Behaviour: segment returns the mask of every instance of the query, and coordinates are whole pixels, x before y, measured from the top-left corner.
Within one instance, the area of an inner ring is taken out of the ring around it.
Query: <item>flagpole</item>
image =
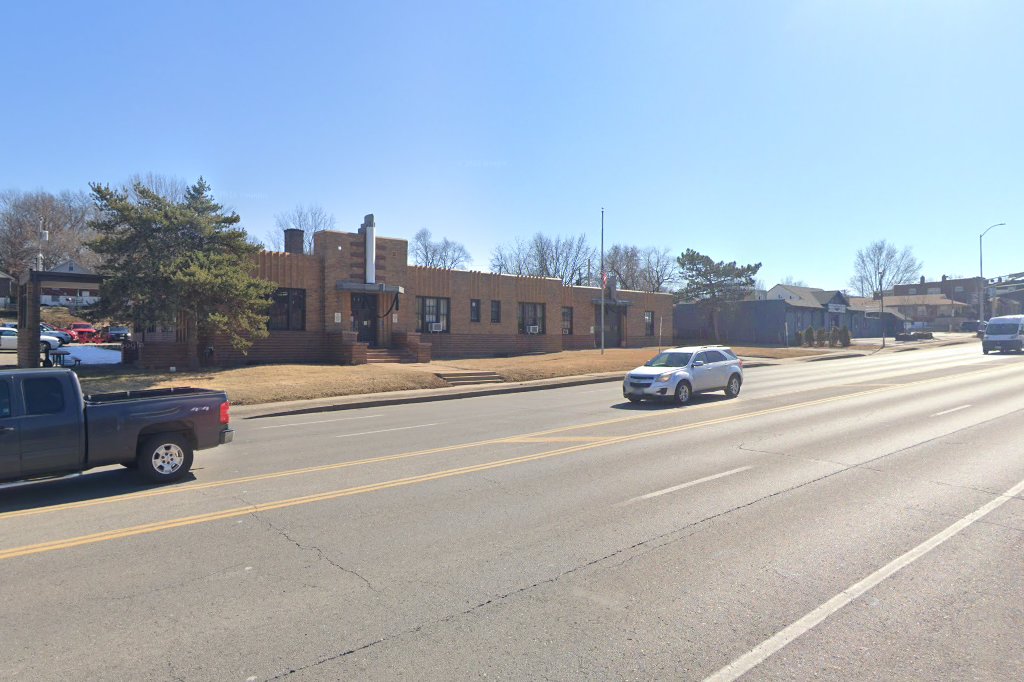
[[[606,284],[604,260],[604,209],[602,206],[601,213],[600,266],[601,288],[601,301],[600,320],[601,354],[603,355],[605,351],[605,296]]]

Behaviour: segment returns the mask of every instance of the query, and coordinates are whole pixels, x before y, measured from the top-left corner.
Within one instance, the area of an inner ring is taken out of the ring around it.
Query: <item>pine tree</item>
[[[842,347],[849,347],[851,344],[851,337],[850,332],[848,327],[844,325],[840,328],[839,333],[839,342]]]
[[[269,297],[276,285],[252,276],[253,258],[259,247],[250,243],[236,213],[228,213],[213,200],[208,183],[202,178],[188,188],[182,201],[171,201],[136,183],[129,192],[95,184],[91,186],[100,217],[91,224],[99,236],[90,246],[104,259],[99,271],[106,278],[101,288],[102,314],[116,319],[133,320],[137,328],[184,323],[192,368],[199,367],[201,342],[209,343],[217,332],[226,335],[234,348],[245,353],[254,339],[265,337]]]
[[[804,344],[808,347],[813,347],[815,338],[814,330],[812,326],[808,325],[804,332]]]

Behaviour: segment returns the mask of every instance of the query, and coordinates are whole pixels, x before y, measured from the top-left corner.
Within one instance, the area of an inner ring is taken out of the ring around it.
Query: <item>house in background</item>
[[[885,295],[884,300],[868,299],[877,304],[884,304],[885,310],[897,310],[908,322],[907,328],[918,330],[949,331],[959,330],[961,323],[977,316],[972,305],[953,300],[942,294],[917,294],[915,295]]]
[[[978,302],[983,295],[985,302],[984,315],[988,317],[1022,313],[1021,301],[1016,297],[1005,295],[994,295],[992,288],[994,282],[981,277],[959,278],[950,278],[943,274],[939,281],[928,281],[922,276],[918,283],[895,285],[891,294],[898,297],[911,296],[931,296],[940,295],[954,302],[965,304],[967,306],[954,306],[954,311],[943,310],[942,313],[952,312],[951,317],[936,311],[920,312],[913,316],[916,324],[925,320],[929,315],[928,323],[937,330],[949,328],[957,329],[961,321],[978,319],[980,313]],[[920,303],[917,305],[942,305],[938,303]],[[906,303],[909,307],[915,303]]]
[[[12,277],[1,271],[0,272],[0,308],[8,308],[13,307],[13,302],[14,292],[13,294],[14,281]]]
[[[47,306],[64,306],[70,308],[76,308],[93,305],[99,301],[99,291],[95,289],[79,289],[43,287],[40,303]],[[92,275],[96,274],[92,269],[88,268],[73,260],[68,260],[52,268],[49,272],[66,273],[75,273]]]
[[[843,291],[779,284],[768,290],[763,299],[749,299],[726,305],[720,313],[718,321],[719,341],[729,343],[793,345],[797,335],[810,327],[816,330],[848,327],[852,337],[877,337],[881,335],[881,321],[876,310],[873,315],[870,306],[855,305]],[[714,328],[706,307],[694,302],[676,304],[673,317],[675,340],[680,343],[695,341],[709,341],[715,339]],[[903,321],[897,310],[885,311],[886,330],[889,335],[903,329]]]

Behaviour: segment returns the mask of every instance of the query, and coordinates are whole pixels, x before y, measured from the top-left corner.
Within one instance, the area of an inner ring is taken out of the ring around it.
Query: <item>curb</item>
[[[811,357],[804,359],[803,362],[816,362],[852,358],[863,357],[867,354],[861,353],[831,353],[823,355]]]
[[[519,393],[586,385],[621,381],[623,373],[617,372],[612,375],[583,375],[577,378],[570,378],[563,381],[539,380],[545,383],[523,382],[507,384],[499,386],[489,385],[485,388],[469,389],[446,388],[436,389],[426,389],[431,393],[408,396],[391,396],[387,394],[358,394],[351,396],[338,397],[339,402],[312,406],[289,408],[285,406],[293,403],[272,403],[233,407],[232,414],[246,420],[270,417],[309,414],[375,407],[471,398],[511,393]]]
[[[409,404],[527,392],[621,381],[625,372],[613,372],[533,381],[459,388],[419,389],[416,395],[372,394],[357,394],[349,396],[340,396],[325,404],[311,405],[306,401],[291,401],[280,403],[269,403],[232,407],[232,415],[244,419],[251,419],[319,413],[395,405]],[[776,365],[772,362],[744,361],[744,369]]]

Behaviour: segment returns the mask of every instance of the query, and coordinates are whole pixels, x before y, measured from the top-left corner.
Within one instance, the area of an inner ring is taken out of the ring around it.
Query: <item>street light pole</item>
[[[979,236],[979,322],[985,321],[984,308],[984,286],[985,284],[983,272],[983,244],[982,240],[986,233],[997,226],[1002,226],[1006,223],[999,223],[990,226],[983,232]]]

